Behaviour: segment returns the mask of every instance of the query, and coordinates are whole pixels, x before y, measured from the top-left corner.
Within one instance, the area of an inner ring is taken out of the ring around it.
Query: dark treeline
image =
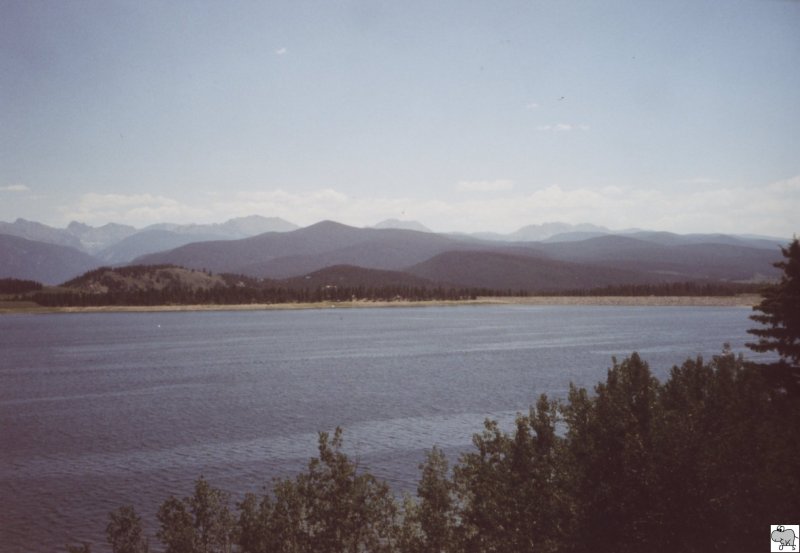
[[[619,285],[600,288],[541,293],[534,293],[523,290],[452,287],[444,286],[417,286],[397,285],[375,286],[324,286],[309,288],[267,285],[257,283],[254,279],[204,288],[195,288],[176,281],[158,289],[110,289],[106,292],[88,292],[65,289],[46,290],[27,295],[30,299],[43,306],[139,306],[207,304],[231,305],[238,304],[314,303],[328,301],[341,302],[357,300],[376,301],[396,301],[456,300],[475,299],[479,297],[537,296],[730,296],[746,293],[759,293],[764,285],[723,283],[697,283],[691,282],[650,285]],[[227,281],[231,279],[230,275],[223,275]],[[23,290],[15,293],[23,293],[31,290]]]
[[[308,288],[225,286],[195,289],[181,285],[170,285],[160,289],[122,290],[97,293],[66,291],[50,291],[33,294],[29,298],[42,306],[137,306],[211,304],[229,305],[242,304],[311,303],[329,301],[341,302],[357,300],[378,301],[395,301],[456,300],[475,299],[480,296],[502,296],[519,295],[518,291],[475,288],[391,286],[371,287],[366,286],[348,287],[320,287],[313,289]]]
[[[756,294],[762,292],[765,286],[763,283],[738,283],[718,281],[705,282],[688,281],[684,282],[649,284],[625,284],[586,289],[580,289],[547,293],[539,295],[562,296],[734,296],[740,294]]]
[[[10,279],[0,280],[0,293],[15,294],[21,299],[31,300],[43,306],[139,306],[209,304],[231,305],[242,304],[310,303],[328,301],[340,302],[357,300],[386,301],[464,300],[490,296],[731,296],[738,294],[763,292],[764,284],[713,281],[646,284],[624,284],[595,288],[553,291],[498,289],[415,283],[381,282],[378,276],[371,282],[308,285],[304,279],[298,278],[280,281],[230,274],[216,274],[203,270],[190,269],[169,265],[152,266],[103,267],[90,271],[55,288],[42,287],[40,283]]]
[[[636,354],[614,365],[592,392],[572,386],[565,402],[541,397],[528,414],[518,416],[514,430],[507,432],[488,420],[482,433],[473,436],[474,447],[450,468],[443,452],[433,448],[422,465],[416,496],[398,500],[390,487],[350,460],[342,450],[342,432],[320,433],[318,454],[296,478],[274,481],[269,491],[249,494],[233,505],[229,495],[200,477],[190,498],[167,497],[157,512],[158,529],[145,529],[132,506],[113,511],[106,533],[115,553],[140,553],[147,550],[146,533],[154,534],[167,553],[224,552],[259,553],[342,553],[349,552],[416,553],[638,551],[756,551],[765,544],[768,525],[794,519],[800,510],[800,419],[797,401],[769,385],[758,371],[727,350],[709,362],[694,358],[675,368],[663,384],[653,377],[646,363]],[[88,551],[91,546],[71,546],[70,551]]]
[[[24,280],[12,278],[4,278],[0,280],[0,294],[22,294],[37,291],[42,289],[43,285],[39,282],[28,280]]]

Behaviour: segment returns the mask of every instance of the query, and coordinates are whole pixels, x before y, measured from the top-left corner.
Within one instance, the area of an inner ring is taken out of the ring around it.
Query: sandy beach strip
[[[733,296],[539,296],[517,297],[480,297],[474,300],[386,301],[361,300],[341,302],[291,303],[271,304],[233,304],[229,305],[213,304],[191,305],[126,306],[48,307],[40,306],[31,302],[0,302],[0,314],[74,313],[140,312],[229,311],[292,310],[307,309],[413,307],[483,305],[560,306],[619,306],[642,307],[752,307],[760,301],[760,295],[750,294]]]
[[[743,294],[734,296],[540,296],[518,297],[478,298],[477,302],[503,304],[545,306],[573,305],[578,306],[625,306],[658,307],[685,306],[700,307],[704,306],[715,307],[752,307],[761,301],[761,296],[757,294]]]

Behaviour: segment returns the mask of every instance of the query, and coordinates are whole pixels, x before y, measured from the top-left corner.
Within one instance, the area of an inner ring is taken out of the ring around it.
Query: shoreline
[[[271,304],[232,304],[228,305],[214,304],[142,306],[96,306],[74,307],[48,307],[36,305],[31,302],[9,302],[7,306],[0,302],[0,315],[9,314],[95,313],[158,312],[240,311],[297,310],[342,308],[343,309],[366,308],[383,308],[505,305],[538,306],[609,306],[632,307],[752,307],[760,302],[761,297],[755,294],[732,296],[540,296],[518,297],[479,297],[474,300],[377,301],[362,300],[339,302],[293,303]]]

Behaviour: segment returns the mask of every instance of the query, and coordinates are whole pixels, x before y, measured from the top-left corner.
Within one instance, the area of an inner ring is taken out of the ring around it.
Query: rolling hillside
[[[98,261],[93,257],[75,248],[29,240],[14,236],[0,234],[0,278],[12,278],[32,280],[47,284],[56,284],[77,276],[98,265]]]
[[[580,241],[542,244],[537,242],[536,247],[553,259],[649,273],[674,276],[686,280],[696,279],[753,280],[776,277],[780,272],[771,265],[781,257],[777,247],[773,250],[716,243],[705,243],[666,245],[624,236],[602,236]]]
[[[135,260],[135,264],[173,264],[194,268],[204,268],[217,272],[234,272],[256,277],[283,278],[300,275],[334,265],[352,265],[371,269],[399,270],[446,251],[474,247],[474,240],[460,240],[437,234],[397,229],[361,229],[326,221],[296,231],[285,233],[269,233],[239,241],[194,243],[165,252],[140,257]]]
[[[205,272],[173,266],[133,266],[117,268],[102,267],[91,271],[64,283],[62,287],[78,293],[99,294],[111,292],[131,292],[166,289],[172,286],[178,286],[192,290],[228,286],[226,280],[220,275],[209,274]]]
[[[404,272],[369,269],[347,265],[335,265],[303,276],[286,279],[274,282],[275,285],[296,289],[308,288],[313,289],[320,287],[333,286],[350,288],[363,287],[371,288],[392,287],[425,287],[429,288],[437,286],[436,282]]]
[[[632,271],[567,262],[547,258],[489,251],[466,251],[462,252],[446,252],[407,269],[409,273],[435,281],[450,282],[460,286],[499,289],[522,290],[530,292],[547,292],[600,287],[622,282],[633,284],[655,283],[670,281],[668,277]]]
[[[349,288],[363,287],[370,288],[395,287],[433,287],[437,284],[427,279],[402,272],[376,270],[344,265],[329,267],[307,275],[280,280],[257,279],[231,274],[217,274],[170,265],[137,265],[117,268],[103,267],[93,270],[61,284],[60,289],[83,294],[128,293],[142,291],[158,291],[176,287],[191,291],[219,288],[285,288],[293,290],[311,290],[334,287]]]
[[[143,230],[127,237],[111,246],[97,253],[97,257],[105,263],[114,264],[126,263],[143,255],[154,253],[179,247],[190,243],[214,240],[220,238],[212,234],[188,234],[167,230],[154,228]]]
[[[721,235],[683,235],[640,231],[625,235],[572,232],[560,239],[558,234],[539,242],[483,240],[463,235],[449,235],[394,228],[357,228],[329,221],[286,232],[268,232],[240,239],[202,240],[219,236],[205,232],[250,232],[276,222],[265,218],[242,218],[219,225],[161,225],[131,234],[101,252],[99,259],[65,246],[44,243],[0,234],[0,276],[36,280],[52,285],[103,264],[120,264],[138,253],[172,246],[176,247],[139,256],[132,265],[172,265],[220,273],[240,274],[252,278],[278,280],[335,274],[349,283],[388,280],[412,282],[416,279],[461,286],[534,291],[572,290],[613,285],[717,280],[722,281],[757,282],[774,278],[780,273],[771,265],[781,257],[777,245],[769,240]],[[49,235],[49,227],[18,220],[14,229]],[[107,225],[94,230],[124,235],[130,230],[121,226]],[[98,238],[89,226],[86,235]],[[392,274],[376,274],[368,271],[388,271]]]
[[[332,222],[324,222],[284,234],[270,233],[238,241],[194,243],[169,251],[141,257],[135,261],[140,264],[173,264],[218,272],[233,272],[255,277],[278,279],[300,276],[334,265],[348,265],[371,269],[409,272],[432,280],[497,288],[552,289],[559,286],[563,289],[614,284],[717,279],[721,280],[756,281],[775,277],[778,271],[770,265],[780,257],[778,248],[770,249],[725,243],[694,243],[693,239],[667,244],[626,236],[606,235],[560,242],[496,242],[396,229],[360,229]]]

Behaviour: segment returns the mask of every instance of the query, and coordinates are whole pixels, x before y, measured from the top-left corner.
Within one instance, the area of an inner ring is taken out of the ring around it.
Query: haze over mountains
[[[97,267],[107,265],[170,265],[257,277],[316,285],[318,280],[337,279],[351,283],[391,281],[422,282],[503,290],[552,291],[582,289],[612,285],[711,280],[754,281],[777,277],[778,272],[771,264],[781,258],[779,248],[789,240],[706,234],[685,235],[637,230],[617,232],[598,226],[551,223],[527,226],[510,235],[488,234],[463,235],[435,233],[413,221],[386,220],[370,228],[356,228],[327,220],[301,229],[283,219],[252,216],[209,225],[153,225],[142,229],[111,223],[97,228],[74,222],[62,230],[19,218],[15,223],[0,223],[0,278],[13,277],[56,285]]]
[[[102,260],[113,263],[124,263],[140,255],[160,251],[196,241],[237,239],[252,236],[266,232],[283,232],[298,229],[296,225],[279,218],[267,218],[254,215],[229,220],[223,223],[181,225],[165,223],[156,224],[140,229],[127,225],[112,223],[96,227],[73,221],[64,229],[55,228],[36,222],[19,219],[12,223],[0,222],[0,235],[5,234],[40,242],[69,246],[93,255]]]

